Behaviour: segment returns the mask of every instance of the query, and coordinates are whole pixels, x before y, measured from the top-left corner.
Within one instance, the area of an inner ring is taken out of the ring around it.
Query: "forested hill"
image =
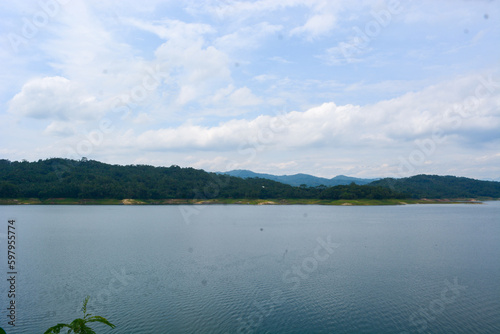
[[[221,175],[191,168],[182,168],[178,166],[158,167],[143,165],[133,165],[123,166],[107,164],[83,158],[79,161],[54,158],[32,162],[12,162],[8,160],[0,160],[0,198],[74,198],[97,199],[109,198],[120,199],[197,199],[232,198],[265,199],[269,198],[328,199],[359,199],[363,198],[374,199],[405,198],[406,196],[385,187],[363,186],[353,184],[333,187],[295,187],[270,180],[259,178],[244,179],[225,175]]]
[[[386,187],[395,191],[405,193],[414,198],[476,198],[485,197],[500,198],[500,182],[490,181],[482,181],[463,177],[428,175],[415,175],[417,176],[399,179],[388,178],[372,182],[370,185]]]

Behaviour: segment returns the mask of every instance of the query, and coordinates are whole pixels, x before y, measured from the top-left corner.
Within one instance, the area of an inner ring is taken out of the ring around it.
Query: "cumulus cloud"
[[[71,136],[76,134],[77,132],[75,125],[69,122],[56,121],[52,121],[46,128],[43,132],[43,134],[52,136],[67,137]]]
[[[286,149],[321,147],[396,147],[430,138],[438,133],[440,140],[455,136],[454,144],[458,139],[472,143],[478,143],[485,141],[498,140],[498,129],[500,129],[500,91],[490,95],[477,77],[466,77],[432,86],[415,93],[408,93],[396,98],[365,106],[347,105],[339,106],[332,102],[309,109],[303,112],[295,111],[272,116],[264,115],[248,120],[232,120],[212,127],[189,124],[185,124],[177,128],[170,128],[148,131],[138,136],[137,141],[143,148],[158,150],[179,149],[224,151],[237,149],[243,146],[252,146],[259,149],[267,147]],[[475,98],[475,91],[481,91],[485,94],[482,98]],[[477,136],[478,133],[496,133],[496,136]],[[467,90],[471,92],[469,98],[464,94]]]
[[[356,131],[355,122],[362,118],[359,106],[337,106],[333,103],[327,103],[303,112],[296,111],[277,116],[260,116],[251,120],[234,120],[223,123],[217,126],[210,127],[188,124],[176,128],[172,128],[148,131],[138,136],[137,140],[141,147],[148,149],[164,150],[173,149],[208,150],[224,151],[237,149],[243,146],[252,146],[260,149],[266,147],[278,147],[291,149],[318,146],[333,145],[353,139],[352,131]]]
[[[172,76],[173,83],[178,89],[177,97],[175,101],[177,105],[182,106],[200,97],[206,96],[212,92],[214,87],[219,87],[231,81],[231,73],[229,67],[230,62],[228,56],[213,46],[206,44],[203,35],[212,31],[210,26],[202,24],[190,24],[178,21],[168,20],[152,24],[134,21],[134,24],[138,27],[155,33],[166,41],[156,49],[155,54],[157,61],[167,67]]]
[[[490,1],[463,1],[452,6],[449,2],[412,2],[390,18],[390,25],[382,14],[393,1],[377,0],[336,1],[318,0],[192,1],[178,2],[155,0],[137,3],[130,0],[76,1],[67,2],[14,57],[8,39],[4,37],[0,51],[0,99],[7,110],[0,111],[0,124],[4,125],[0,140],[15,143],[16,153],[2,151],[9,158],[42,158],[62,155],[64,144],[74,148],[106,117],[111,119],[114,131],[106,134],[88,157],[115,163],[181,164],[212,168],[234,160],[239,167],[271,171],[276,170],[331,175],[337,173],[378,176],[389,170],[398,171],[393,161],[407,156],[423,142],[437,136],[442,150],[422,163],[427,171],[448,171],[452,165],[463,170],[482,170],[484,175],[499,172],[495,158],[477,160],[473,157],[495,157],[500,143],[499,100],[500,83],[498,74],[480,73],[481,69],[498,68],[498,51],[495,43],[499,26],[494,19],[500,10]],[[0,31],[22,34],[23,22],[42,9],[40,1],[0,3],[4,18],[0,23]],[[363,31],[372,20],[385,28],[363,43],[356,27]],[[186,161],[186,153],[195,158]],[[422,29],[415,35],[416,24]],[[277,115],[275,110],[289,110]]]
[[[104,20],[95,15],[94,9],[91,4],[83,1],[72,1],[62,7],[60,13],[45,28],[51,35],[41,43],[40,48],[47,60],[47,64],[62,76],[85,85],[87,90],[97,94],[111,95],[119,93],[132,86],[137,79],[136,74],[138,69],[144,65],[140,62],[132,60],[134,51],[130,46],[117,40],[110,28],[117,24],[114,20]]]
[[[9,112],[16,115],[39,119],[46,119],[62,121],[77,120],[88,120],[98,116],[103,112],[102,104],[93,96],[87,93],[84,88],[73,82],[63,77],[47,77],[34,79],[28,82],[23,86],[21,91],[13,97],[9,104]]]

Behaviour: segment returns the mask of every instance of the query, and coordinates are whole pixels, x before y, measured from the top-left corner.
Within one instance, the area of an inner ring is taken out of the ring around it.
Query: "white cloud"
[[[24,85],[20,93],[16,94],[11,101],[9,105],[9,112],[16,115],[39,119],[46,119],[63,121],[74,120],[87,120],[95,118],[102,114],[103,110],[103,105],[93,96],[87,93],[84,88],[63,77],[46,77],[31,80]]]
[[[363,60],[362,56],[371,50],[365,43],[360,43],[360,38],[352,38],[347,41],[342,41],[337,44],[337,46],[332,47],[325,50],[324,54],[316,56],[320,59],[324,60],[326,64],[333,65],[343,65],[357,63],[362,62]]]
[[[195,161],[191,163],[192,167],[200,169],[202,169],[210,171],[226,171],[227,166],[230,166],[231,162],[228,158],[221,156],[216,156],[215,158],[203,159],[194,159]]]
[[[143,64],[135,61],[130,61],[133,51],[128,45],[119,42],[110,30],[95,14],[91,6],[83,1],[72,1],[63,7],[60,13],[46,29],[51,35],[41,43],[40,48],[47,58],[47,62],[52,68],[63,76],[87,86],[88,90],[96,94],[100,93],[108,95],[112,95],[124,90],[137,80],[135,76],[137,69]],[[114,23],[103,21],[110,25]]]
[[[146,113],[140,113],[133,121],[133,123],[140,124],[145,124],[152,123],[154,120],[151,116]]]
[[[338,106],[333,103],[326,103],[303,112],[293,111],[277,116],[262,116],[249,120],[233,120],[211,127],[189,124],[185,124],[179,127],[148,131],[138,136],[138,142],[143,148],[157,150],[179,149],[224,151],[235,150],[244,145],[260,150],[269,148],[288,149],[319,147],[357,147],[364,146],[392,148],[408,146],[421,140],[431,138],[438,129],[440,134],[440,142],[446,136],[458,136],[459,140],[475,143],[492,140],[469,135],[478,132],[490,132],[500,130],[500,91],[479,101],[473,108],[466,108],[468,99],[463,100],[464,92],[469,90],[473,97],[475,91],[481,84],[476,77],[466,77],[432,86],[416,93],[407,93],[397,98],[362,107],[351,105]],[[224,93],[231,94],[232,88]]]
[[[280,25],[273,25],[266,22],[261,22],[255,25],[241,28],[234,32],[217,38],[214,43],[220,49],[229,51],[240,50],[254,49],[259,47],[264,39],[269,36],[275,34],[284,28]]]
[[[93,149],[90,157],[113,163],[193,164],[213,168],[233,160],[241,167],[270,172],[276,169],[289,173],[306,172],[328,176],[337,173],[379,176],[397,170],[398,156],[406,157],[437,129],[441,131],[444,140],[435,150],[440,150],[419,167],[424,171],[463,170],[472,175],[474,170],[489,176],[500,171],[495,159],[474,160],[499,153],[499,84],[490,84],[491,93],[473,100],[481,75],[485,78],[498,67],[497,37],[500,31],[497,18],[500,10],[494,1],[422,1],[402,4],[403,12],[391,16],[390,23],[367,43],[358,43],[356,27],[364,31],[368,23],[377,19],[373,14],[386,10],[390,2],[385,0],[330,1],[326,0],[184,1],[149,0],[139,3],[128,0],[74,0],[66,3],[16,54],[12,51],[6,33],[22,33],[24,19],[43,9],[38,1],[2,2],[0,66],[0,122],[3,126],[0,139],[16,151],[2,151],[7,158],[34,159],[65,155],[65,145],[75,148],[104,116],[111,119],[115,130]],[[284,113],[285,126],[274,129],[281,119],[272,113],[277,110],[301,110]],[[358,47],[350,53],[344,47],[350,43]],[[186,151],[195,158],[186,161]],[[119,106],[121,114],[111,112]]]
[[[228,98],[229,98],[230,104],[232,106],[242,107],[243,106],[253,106],[258,105],[262,103],[262,100],[253,94],[249,88],[245,86],[245,87],[240,88],[233,92],[231,94]]]
[[[69,122],[57,121],[52,121],[47,127],[44,131],[43,134],[51,136],[68,137],[76,134],[77,132],[76,128],[73,124]]]
[[[189,43],[200,39],[205,34],[215,33],[215,30],[210,25],[199,23],[188,23],[178,20],[173,20],[165,19],[160,21],[156,21],[152,23],[143,21],[136,19],[124,19],[124,21],[135,27],[155,34],[159,37],[165,40],[177,40],[178,44],[180,42]]]
[[[221,19],[229,17],[238,19],[245,18],[261,13],[266,13],[297,6],[310,6],[317,1],[311,0],[260,0],[256,1],[242,1],[218,2],[214,5],[211,4],[204,6],[204,9],[214,14]]]
[[[253,79],[257,81],[262,82],[274,80],[276,80],[278,77],[274,75],[266,74],[262,74],[254,77]]]
[[[275,57],[271,57],[270,60],[285,64],[292,64],[293,62],[286,59],[278,56],[273,56]]]
[[[219,150],[234,149],[246,135],[249,135],[252,129],[246,121],[231,121],[216,127],[205,127],[197,125],[187,124],[181,126],[177,128],[171,128],[156,130],[149,130],[137,137],[137,144],[144,149],[161,150],[179,149],[200,150]]]
[[[230,62],[228,56],[213,46],[207,46],[202,35],[211,31],[207,25],[189,24],[178,22],[167,22],[165,26],[156,27],[160,36],[168,40],[157,48],[155,55],[158,61],[168,67],[175,85],[179,87],[179,91],[176,103],[182,106],[198,98],[206,96],[216,89],[231,82],[231,73],[229,69]]]
[[[290,34],[293,35],[305,36],[309,40],[313,40],[324,35],[328,33],[335,27],[336,23],[336,16],[330,13],[326,13],[324,14],[317,14],[308,19],[306,23],[303,26],[297,27],[291,30]]]
[[[280,170],[288,169],[292,169],[298,166],[298,163],[295,161],[286,161],[288,162],[276,163],[271,163],[270,166],[274,168],[276,168]]]

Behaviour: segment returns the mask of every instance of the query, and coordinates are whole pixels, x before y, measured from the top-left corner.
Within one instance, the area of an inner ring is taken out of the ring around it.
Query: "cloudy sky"
[[[423,173],[491,179],[500,178],[500,2],[493,0],[258,0],[254,1],[208,0],[204,1],[60,0],[21,1],[8,0],[0,2],[0,158],[31,161],[53,157],[86,158],[117,164],[181,165],[215,171],[244,169],[275,174],[307,173],[328,178],[340,174],[361,177],[400,177]]]

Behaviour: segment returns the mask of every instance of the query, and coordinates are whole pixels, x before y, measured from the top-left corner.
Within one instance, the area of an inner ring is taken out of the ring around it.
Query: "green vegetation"
[[[447,198],[500,198],[500,182],[488,181],[482,181],[463,177],[428,175],[417,175],[409,178],[396,179],[388,178],[369,183],[370,185],[377,186],[382,186],[395,191],[407,194],[412,198],[432,198],[436,199]]]
[[[271,180],[259,178],[245,179],[176,166],[166,167],[157,167],[141,165],[118,166],[85,159],[79,161],[64,159],[47,159],[34,162],[13,162],[6,160],[0,160],[0,198],[9,199],[30,199],[33,205],[38,199],[41,203],[52,204],[93,204],[120,204],[116,201],[126,201],[122,204],[155,204],[170,200],[174,202],[165,204],[179,204],[174,200],[191,200],[195,203],[200,201],[232,199],[245,199],[254,200],[259,199],[284,198],[292,200],[301,199],[336,200],[377,199],[375,200],[404,198],[408,196],[384,187],[351,184],[331,187],[322,186],[312,187],[303,186],[295,187]],[[78,199],[77,203],[67,199]],[[141,199],[136,202],[127,199]]]
[[[220,173],[223,174],[244,178],[261,178],[268,179],[294,186],[299,186],[303,184],[310,187],[322,186],[328,186],[347,185],[354,182],[355,184],[362,185],[370,183],[379,179],[366,179],[351,177],[340,175],[334,177],[330,179],[301,173],[292,175],[276,175],[261,173],[257,173],[247,170],[233,170],[231,171]]]
[[[93,334],[97,334],[94,330],[87,326],[87,323],[97,322],[102,323],[113,328],[117,327],[104,318],[100,316],[91,316],[91,314],[87,314],[87,304],[90,297],[88,296],[84,299],[82,310],[84,314],[84,318],[78,318],[74,320],[69,324],[60,323],[48,329],[44,334],[57,334],[61,332],[65,328],[70,328],[66,333]]]
[[[242,178],[221,174],[211,173],[191,168],[182,168],[178,166],[158,167],[143,165],[130,165],[126,166],[112,165],[85,159],[79,161],[53,158],[35,162],[0,160],[0,204],[129,204],[260,204],[267,201],[273,204],[375,205],[409,203],[413,200],[429,198],[438,199],[478,198],[483,199],[500,198],[500,182],[482,181],[451,176],[421,175],[400,179],[382,179],[366,185],[351,184],[328,187],[323,185],[311,187],[305,185],[293,186],[262,178]],[[430,203],[427,199],[418,203]]]

